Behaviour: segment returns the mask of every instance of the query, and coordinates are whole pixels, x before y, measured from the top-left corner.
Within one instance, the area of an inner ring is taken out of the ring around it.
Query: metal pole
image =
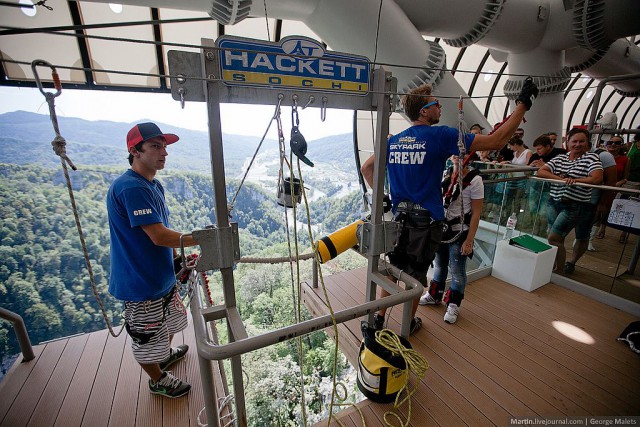
[[[604,88],[608,82],[620,81],[640,78],[640,72],[635,74],[621,75],[616,76],[612,76],[601,79],[597,87],[594,97],[588,126],[588,130],[590,131],[593,129],[595,122],[597,118],[597,112],[599,105],[601,97],[602,92]]]
[[[4,308],[0,307],[0,317],[11,322],[13,326],[23,357],[23,362],[33,360],[35,357],[23,318],[17,314]]]
[[[400,289],[389,296],[371,301],[336,312],[333,316],[329,314],[254,336],[248,337],[222,345],[211,342],[208,338],[206,330],[206,322],[224,318],[229,315],[223,307],[213,307],[214,311],[201,310],[202,304],[199,295],[192,301],[197,303],[200,314],[192,318],[197,341],[198,353],[206,359],[215,360],[226,359],[265,347],[332,326],[333,322],[342,323],[349,320],[356,319],[381,309],[397,305],[404,302],[410,303],[421,295],[423,290],[420,282],[392,265],[381,261],[380,271],[375,273],[376,280],[385,280],[391,282],[385,275],[401,278],[406,284],[408,290]]]
[[[373,179],[373,188],[371,214],[371,222],[374,226],[374,230],[382,223],[383,217],[383,208],[382,204],[385,175],[387,150],[387,138],[389,131],[390,98],[389,91],[391,74],[385,71],[384,67],[378,67],[374,73],[374,96],[372,100],[373,105],[377,110],[376,131],[374,137],[374,151],[375,159]],[[368,255],[366,299],[367,302],[375,300],[377,288],[376,281],[372,278],[378,271],[379,255]],[[376,237],[375,232],[371,232],[369,248],[375,247],[373,243]],[[369,324],[373,323],[373,312],[368,315]]]
[[[229,228],[228,212],[224,166],[222,135],[220,115],[220,109],[219,82],[206,80],[205,85],[205,92],[208,114],[208,126],[210,141],[210,150],[212,173],[216,218],[216,222],[219,228]],[[239,427],[247,426],[241,358],[236,356],[231,359],[232,374],[235,400],[236,414]],[[202,57],[204,76],[215,78],[217,71],[218,53],[214,48],[213,40],[202,38]],[[224,301],[227,309],[236,307],[236,297],[232,267],[222,267],[220,273],[222,278]],[[236,339],[227,321],[228,336],[230,340]]]

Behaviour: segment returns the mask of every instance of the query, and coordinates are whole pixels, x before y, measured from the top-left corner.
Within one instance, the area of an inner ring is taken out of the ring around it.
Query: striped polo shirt
[[[569,159],[569,153],[559,155],[550,160],[546,165],[550,168],[551,172],[556,175],[575,178],[583,178],[589,176],[589,174],[598,169],[603,170],[602,165],[598,154],[592,152],[588,152],[573,161]],[[582,202],[589,202],[591,195],[591,188],[574,185],[557,185],[551,184],[550,196],[556,200],[566,199]]]

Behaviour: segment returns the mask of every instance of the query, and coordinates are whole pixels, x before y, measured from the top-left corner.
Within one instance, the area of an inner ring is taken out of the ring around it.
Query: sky
[[[184,128],[207,131],[207,114],[205,102],[187,102],[184,109],[180,109],[180,103],[172,99],[170,94],[157,94],[88,90],[63,90],[61,95],[55,98],[56,113],[57,117],[75,117],[93,121],[104,120],[129,123],[147,119]],[[274,113],[275,106],[224,104],[221,108],[222,133],[262,137]],[[299,107],[300,131],[308,141],[332,135],[351,133],[352,129],[353,111],[328,109],[325,122],[320,121],[320,108],[308,108],[302,111]],[[49,111],[44,96],[35,88],[0,87],[0,114],[21,110],[48,115]],[[289,135],[291,128],[291,107],[283,107],[281,114],[285,138]],[[271,139],[277,139],[276,125],[273,123],[267,137]]]

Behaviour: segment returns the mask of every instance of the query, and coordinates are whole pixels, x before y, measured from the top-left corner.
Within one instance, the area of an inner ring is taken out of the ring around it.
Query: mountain
[[[78,165],[127,166],[127,154],[124,143],[127,132],[135,124],[109,121],[90,121],[78,118],[58,117],[58,121],[60,132],[67,142],[66,150],[70,159]],[[57,167],[60,162],[50,145],[55,136],[50,118],[46,115],[20,111],[0,114],[0,163],[19,164],[37,164],[48,167]],[[210,173],[209,138],[207,132],[185,129],[162,123],[157,123],[164,132],[177,134],[181,138],[180,142],[170,148],[167,170],[177,169]],[[316,140],[308,140],[309,147],[307,157],[318,163],[328,163],[343,164],[345,158],[353,158],[353,149],[350,135],[338,135]],[[253,155],[260,141],[258,137],[223,134],[223,142],[226,176],[236,176],[240,174],[242,165]],[[260,152],[266,151],[278,153],[278,144],[276,140],[268,139],[263,142]]]

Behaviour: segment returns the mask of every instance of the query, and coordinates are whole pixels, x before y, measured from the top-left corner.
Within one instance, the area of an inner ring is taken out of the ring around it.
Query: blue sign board
[[[269,42],[230,36],[222,36],[215,42],[220,51],[220,74],[224,84],[250,86],[252,85],[301,89],[319,89],[327,91],[345,92],[365,95],[369,91],[370,81],[370,62],[366,57],[335,52],[325,50],[322,44],[310,38],[299,36],[284,37],[280,42]]]

